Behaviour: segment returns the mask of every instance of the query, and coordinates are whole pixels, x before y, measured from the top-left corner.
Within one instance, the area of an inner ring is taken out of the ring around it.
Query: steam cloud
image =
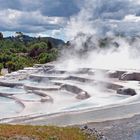
[[[78,68],[85,67],[93,68],[108,69],[140,69],[140,64],[139,66],[140,59],[139,55],[140,39],[138,35],[133,37],[127,34],[129,29],[126,29],[126,34],[124,33],[125,36],[116,36],[117,33],[115,31],[117,28],[119,32],[119,26],[118,22],[112,19],[106,20],[105,15],[110,12],[106,9],[101,9],[105,6],[112,8],[114,7],[113,2],[102,0],[96,1],[98,0],[85,0],[85,3],[82,8],[80,12],[76,15],[70,18],[70,20],[67,25],[65,29],[67,37],[71,39],[69,47],[63,51],[61,56],[58,61],[60,61],[58,68],[66,68],[70,70],[74,70]],[[116,16],[115,14],[118,10],[118,14],[122,10],[120,17],[124,22],[124,17],[126,20],[126,10],[130,8],[129,13],[133,13],[131,9],[135,4],[140,5],[133,1],[129,1],[127,0],[123,1],[115,0],[115,3],[120,4],[120,9],[116,9],[113,14]],[[100,46],[103,41],[107,42],[106,43],[106,47],[102,48]],[[125,3],[127,3],[128,7],[123,9]],[[104,26],[108,26],[108,30],[105,30]],[[105,5],[109,3],[111,5]],[[111,12],[110,17],[112,17]],[[122,33],[120,30],[120,34]],[[132,3],[131,8],[130,7]],[[134,15],[133,18],[134,21]]]

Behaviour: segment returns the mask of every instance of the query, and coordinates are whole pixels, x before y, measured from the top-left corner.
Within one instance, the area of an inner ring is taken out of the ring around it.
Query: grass
[[[93,136],[93,138],[87,136],[87,134],[85,134],[82,132],[81,132],[79,128],[71,127],[64,127],[46,126],[40,126],[22,125],[11,125],[4,124],[0,125],[0,140],[96,140]]]

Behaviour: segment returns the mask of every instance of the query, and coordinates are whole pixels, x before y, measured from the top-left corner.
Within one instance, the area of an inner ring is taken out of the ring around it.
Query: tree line
[[[4,38],[2,33],[0,31],[0,70],[3,68],[7,68],[9,72],[15,71],[21,69],[25,68],[23,67],[28,67],[32,66],[36,63],[42,64],[56,60],[57,56],[58,56],[58,52],[60,48],[60,44],[63,45],[63,41],[51,38],[51,40],[50,42],[50,38],[44,37],[40,37],[34,38],[36,37],[30,37],[20,32],[17,32],[17,35],[14,37],[10,37]]]

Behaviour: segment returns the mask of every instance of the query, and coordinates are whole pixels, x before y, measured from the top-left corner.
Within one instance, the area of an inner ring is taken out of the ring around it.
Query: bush
[[[48,53],[43,53],[39,55],[39,63],[44,64],[42,63],[46,63],[54,60],[53,55]]]
[[[8,71],[9,73],[16,70],[16,66],[14,62],[10,61],[9,60],[6,64],[6,66],[8,69]]]
[[[47,52],[48,47],[46,43],[44,42],[39,42],[41,43],[36,43],[32,45],[29,51],[28,55],[31,57],[35,57],[44,52]]]
[[[2,70],[3,66],[2,62],[1,64],[0,62],[0,72]]]
[[[3,65],[4,64],[0,63],[0,74],[1,76],[1,71],[3,67]]]
[[[33,38],[25,35],[25,37],[22,33],[18,32],[18,36],[16,37],[11,37],[0,39],[0,62],[2,66],[0,67],[8,68],[9,72],[15,71],[23,68],[26,67],[32,66],[36,63],[46,63],[52,61],[53,61],[57,58],[58,50],[54,45],[55,39],[53,40],[46,38]],[[22,40],[20,38],[21,36]],[[58,45],[58,43],[55,44]]]

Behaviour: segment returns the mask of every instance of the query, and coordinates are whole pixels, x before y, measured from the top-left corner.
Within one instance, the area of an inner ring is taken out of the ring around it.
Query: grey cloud
[[[41,15],[41,13],[37,11],[28,13],[28,12],[19,11],[13,10],[1,10],[0,15],[3,18],[0,18],[0,30],[3,31],[15,31],[30,32],[42,32],[48,30],[54,30],[59,29],[63,27],[64,27],[65,21],[65,19],[64,18],[56,17],[48,17]]]
[[[140,12],[140,3],[137,2],[137,0],[89,0],[85,0],[85,4],[83,8],[82,9],[83,12],[80,12],[77,19],[79,20],[80,19],[81,21],[86,19],[88,21],[84,23],[86,24],[87,23],[87,26],[93,26],[91,27],[96,28],[96,33],[99,34],[105,34],[111,31],[116,33],[121,32],[119,33],[130,34],[138,34],[139,31],[140,33],[139,24],[140,26],[140,22],[126,21],[124,23],[123,19],[127,16],[130,15],[134,15],[139,16]],[[88,25],[89,22],[89,20],[91,25]],[[85,18],[83,17],[88,17],[87,19]],[[80,16],[81,18],[79,18]]]
[[[22,11],[36,11],[36,10],[40,11],[43,15],[48,16],[52,16],[67,17],[72,16],[72,15],[77,13],[78,11],[79,13],[79,8],[77,4],[77,3],[81,1],[79,0],[69,0],[71,1],[67,0],[0,0],[0,9],[12,9]]]
[[[54,0],[44,0],[42,4],[43,4],[40,10],[41,11],[43,15],[53,16],[68,17],[73,15],[79,12],[80,9],[79,8],[77,5],[77,0],[69,0],[71,1],[67,0],[56,0],[58,1]]]
[[[96,19],[98,18],[103,19],[119,19],[117,20],[123,19],[124,16],[130,14],[136,14],[140,13],[140,5],[138,4],[136,4],[135,0],[129,1],[131,0],[90,0],[90,2],[89,4],[89,0],[85,0],[85,3],[88,4],[84,7],[88,10],[93,13],[93,18]],[[90,4],[90,6],[88,5]]]
[[[44,30],[54,30],[59,29],[64,27],[66,23],[68,18],[74,14],[76,14],[78,11],[79,10],[77,4],[75,3],[79,0],[70,0],[72,1],[66,0],[0,0],[0,22],[1,22],[0,26],[0,30],[3,31],[16,31],[18,30],[26,32],[36,32],[37,29],[39,33],[40,32]],[[25,28],[26,26],[26,30]]]
[[[138,32],[140,29],[138,29],[139,23],[133,23],[132,21],[124,22],[123,19],[128,15],[133,15],[140,16],[140,3],[137,2],[137,0],[0,0],[0,30],[9,31],[13,31],[36,32],[41,32],[45,30],[57,30],[65,27],[65,26],[71,17],[75,17],[82,22],[84,21],[86,25],[84,26],[90,26],[87,24],[93,24],[92,26],[96,28],[100,34],[102,33],[104,34],[110,31],[114,31],[115,32],[119,31],[122,32],[127,26],[127,30],[124,32]],[[86,20],[92,21],[90,22],[86,22]],[[80,16],[81,18],[78,17]]]
[[[21,5],[19,0],[0,0],[0,10],[7,9],[16,9],[20,10]]]
[[[10,9],[22,11],[34,11],[38,9],[39,9],[40,5],[41,7],[41,2],[38,0],[0,0],[0,10],[6,9]]]

